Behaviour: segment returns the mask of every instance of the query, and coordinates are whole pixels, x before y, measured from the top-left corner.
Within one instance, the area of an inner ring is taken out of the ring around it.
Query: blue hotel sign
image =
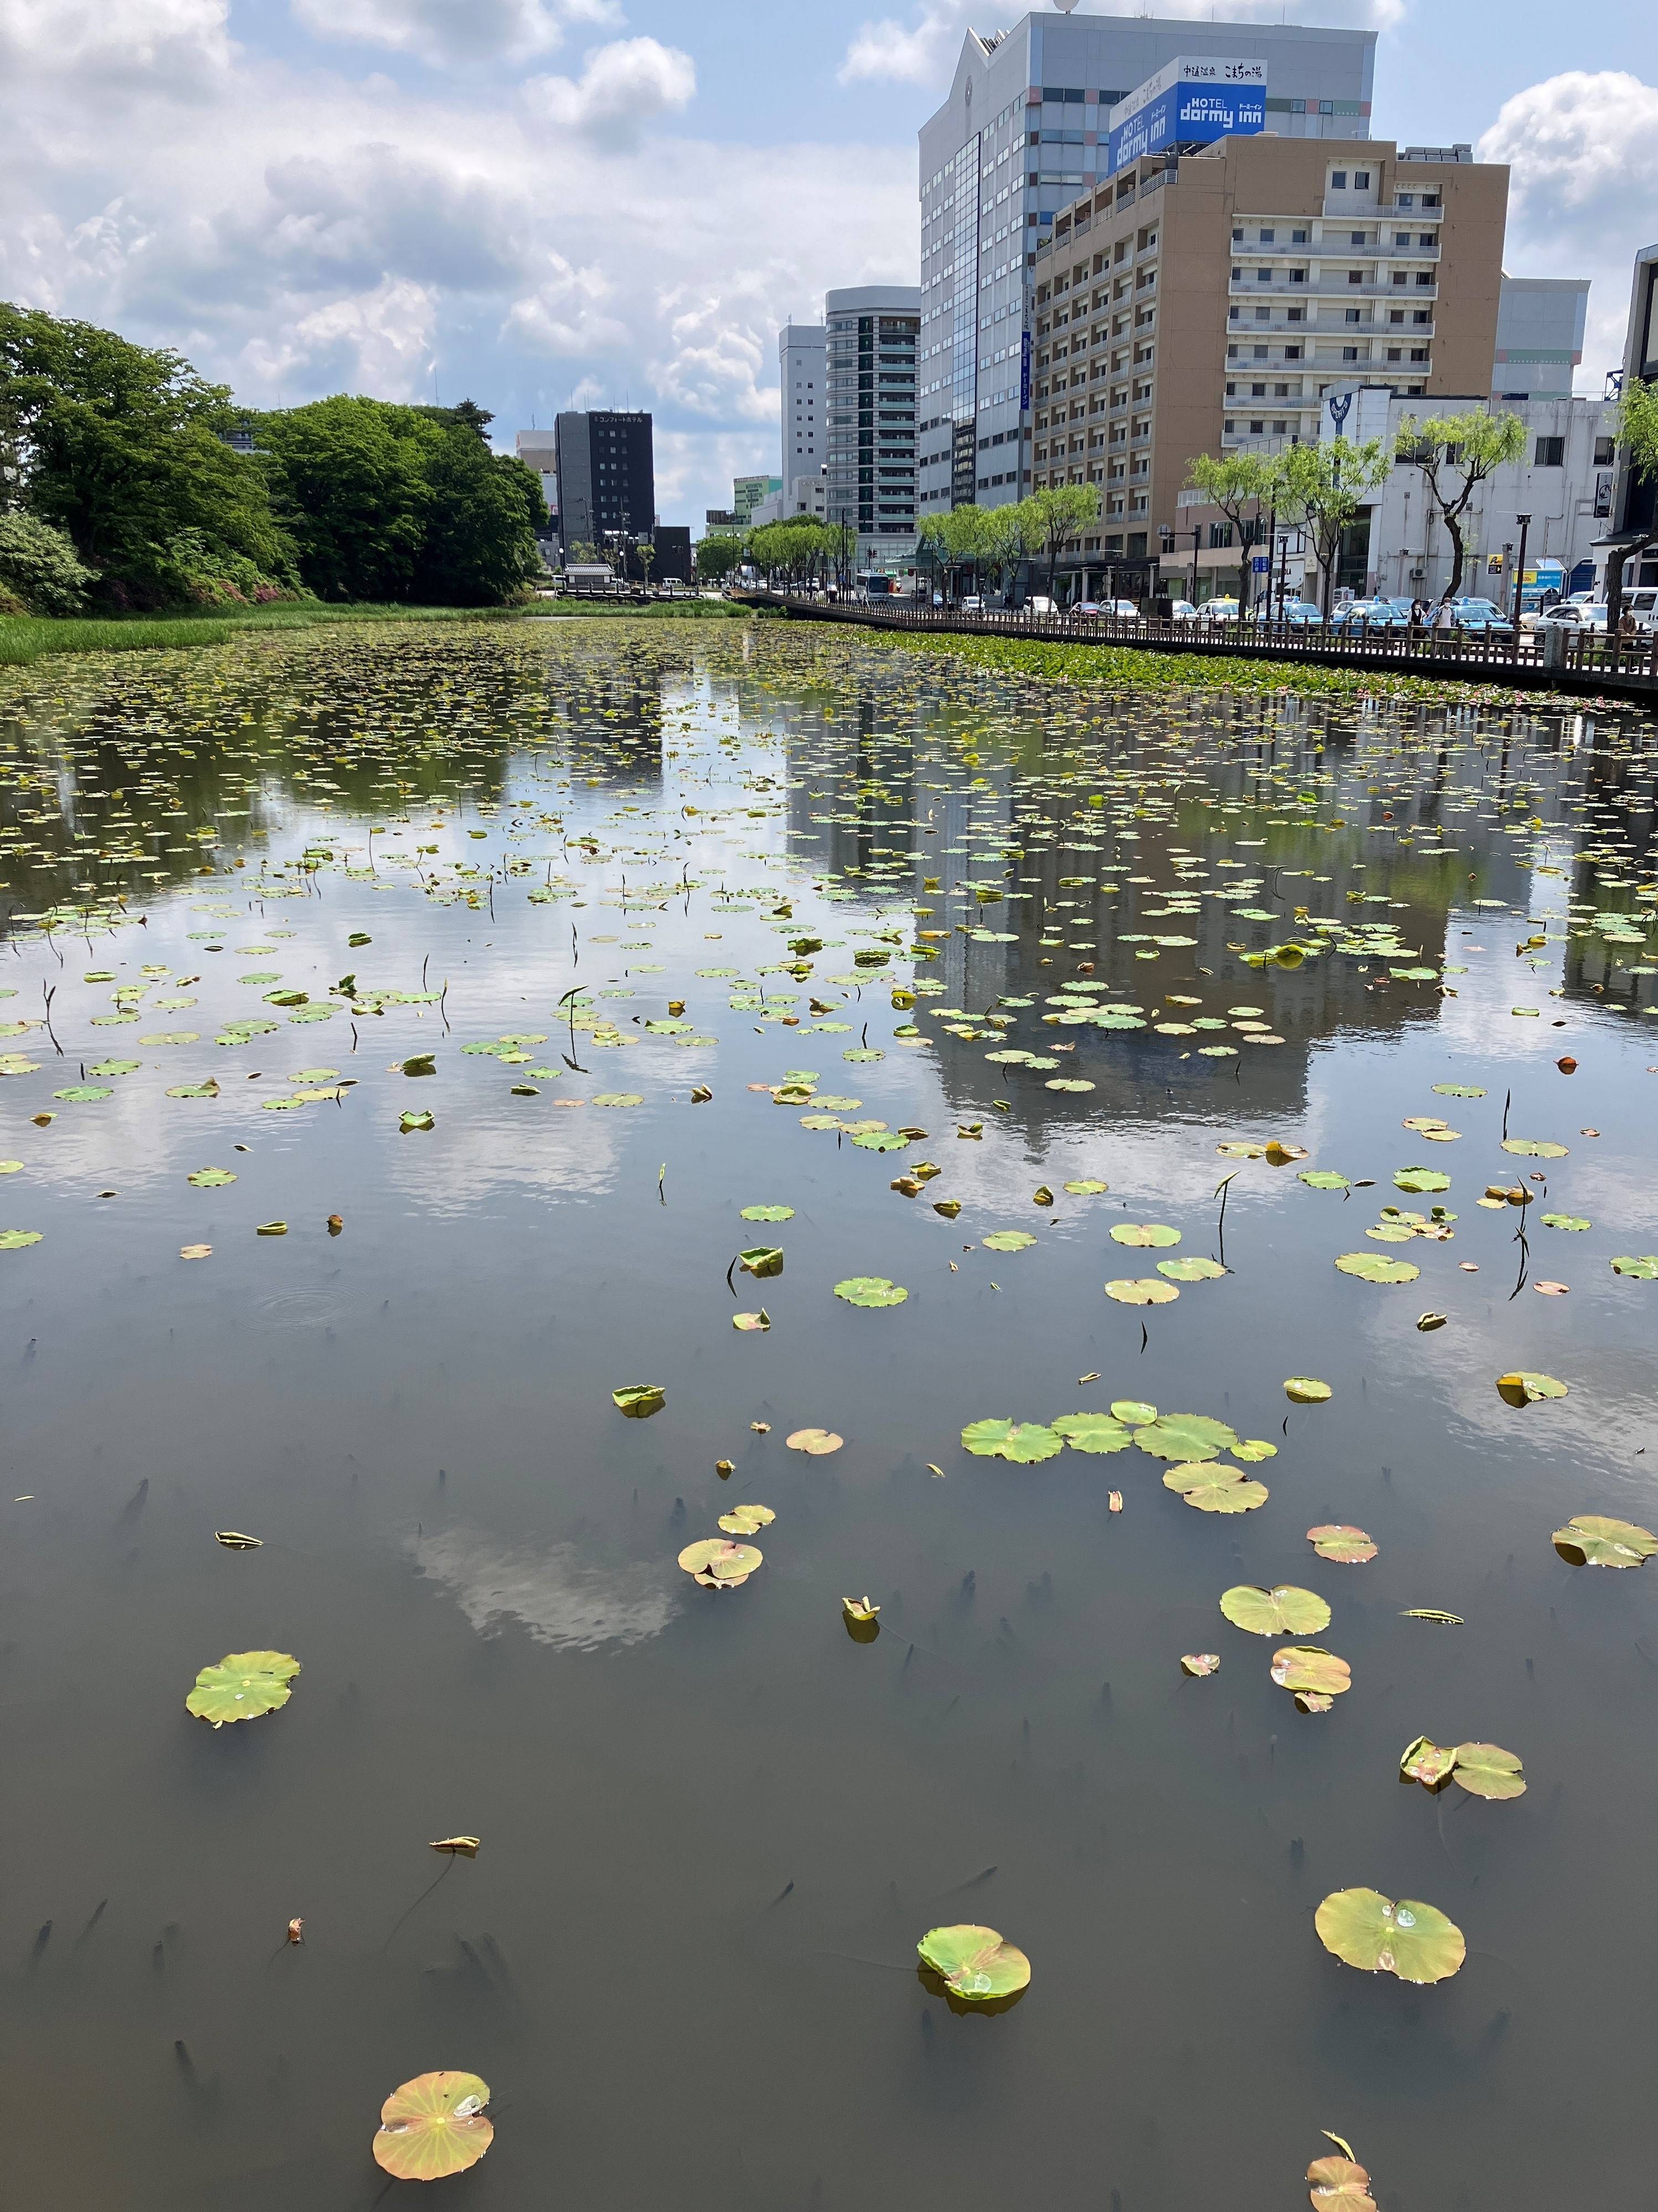
[[[1176,58],[1112,108],[1107,173],[1113,174],[1131,161],[1181,144],[1208,143],[1224,137],[1260,134],[1266,129],[1266,64],[1259,60],[1229,60],[1188,57]]]

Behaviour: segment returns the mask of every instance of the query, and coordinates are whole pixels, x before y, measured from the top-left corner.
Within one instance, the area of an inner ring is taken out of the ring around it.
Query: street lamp
[[[1520,634],[1520,623],[1523,597],[1523,583],[1527,537],[1532,517],[1527,514],[1515,515],[1520,529],[1519,553],[1510,617],[1517,643]]]

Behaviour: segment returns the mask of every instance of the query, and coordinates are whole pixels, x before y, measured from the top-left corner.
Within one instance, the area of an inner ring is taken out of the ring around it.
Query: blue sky
[[[982,0],[874,0],[866,10],[659,0],[0,0],[0,294],[178,346],[256,405],[356,389],[398,398],[473,396],[496,412],[498,437],[570,403],[645,404],[655,413],[663,519],[690,521],[728,497],[731,474],[777,465],[777,324],[812,316],[828,284],[914,279],[916,252],[914,131],[947,84],[967,22],[988,29],[1015,19]],[[1578,388],[1594,389],[1619,346],[1631,254],[1658,234],[1658,9],[1614,0],[1570,19],[1553,0],[1332,0],[1297,8],[1242,0],[1221,17],[1367,25],[1379,30],[1374,132],[1421,143],[1467,139],[1515,171],[1507,265],[1516,273],[1593,276],[1589,349]],[[1166,3],[1163,12],[1208,18],[1208,5]]]

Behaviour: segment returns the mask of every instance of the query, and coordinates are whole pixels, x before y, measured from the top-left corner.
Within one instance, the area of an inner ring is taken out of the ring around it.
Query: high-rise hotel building
[[[917,404],[918,506],[920,516],[971,501],[991,506],[1022,497],[1033,487],[1035,428],[1029,382],[1035,253],[1061,212],[1106,179],[1112,106],[1181,57],[1241,58],[1265,64],[1265,128],[1287,141],[1368,138],[1376,34],[1367,32],[1080,14],[1029,13],[1004,34],[966,34],[949,100],[920,130],[921,283]]]

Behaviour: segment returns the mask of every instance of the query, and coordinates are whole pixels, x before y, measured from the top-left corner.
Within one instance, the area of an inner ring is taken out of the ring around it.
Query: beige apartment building
[[[1267,134],[1225,138],[1196,154],[1153,155],[1132,164],[1060,213],[1035,259],[1032,483],[1098,483],[1103,512],[1071,565],[1133,567],[1161,555],[1170,583],[1190,568],[1195,532],[1201,580],[1236,571],[1242,555],[1216,511],[1181,501],[1193,457],[1316,441],[1326,390],[1370,382],[1424,398],[1489,390],[1495,353],[1509,177],[1506,166],[1474,163],[1469,149],[1399,149],[1389,141],[1301,139]]]

